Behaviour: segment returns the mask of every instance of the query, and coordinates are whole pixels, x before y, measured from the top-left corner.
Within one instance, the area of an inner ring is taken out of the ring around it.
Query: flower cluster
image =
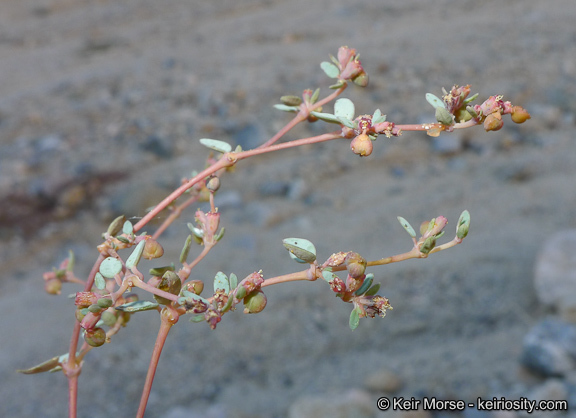
[[[338,67],[340,71],[339,79],[343,81],[350,80],[361,87],[365,87],[368,83],[368,76],[363,68],[359,59],[359,56],[354,49],[344,46],[339,48],[337,56]]]

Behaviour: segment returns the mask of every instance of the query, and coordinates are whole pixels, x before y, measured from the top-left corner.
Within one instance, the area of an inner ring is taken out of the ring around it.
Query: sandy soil
[[[8,417],[63,417],[66,412],[66,381],[59,373],[27,377],[14,372],[66,351],[73,319],[72,285],[58,298],[43,294],[41,273],[58,264],[72,248],[78,259],[77,274],[86,274],[94,261],[100,234],[117,213],[138,217],[194,169],[201,167],[207,151],[196,140],[206,135],[251,147],[265,140],[288,119],[271,108],[281,94],[297,94],[305,88],[330,85],[317,65],[344,44],[358,49],[372,82],[368,88],[346,91],[361,113],[379,108],[398,124],[430,121],[434,115],[423,94],[467,83],[483,97],[498,93],[532,111],[532,121],[488,134],[479,129],[459,134],[451,147],[420,134],[407,134],[398,139],[377,141],[374,155],[363,160],[353,155],[344,141],[254,159],[239,166],[236,173],[224,179],[220,206],[228,233],[221,246],[197,270],[198,278],[210,280],[216,271],[235,272],[240,278],[260,268],[267,277],[297,270],[280,244],[282,238],[300,235],[316,243],[320,257],[353,249],[370,259],[407,251],[410,241],[395,219],[399,214],[415,224],[438,215],[448,216],[450,232],[463,208],[472,212],[472,232],[463,245],[426,260],[409,261],[373,271],[395,309],[385,319],[364,320],[353,333],[348,328],[349,306],[337,302],[324,283],[300,283],[270,288],[266,312],[256,316],[229,314],[214,332],[203,324],[178,323],[162,357],[147,417],[161,416],[175,406],[198,410],[217,404],[232,417],[284,417],[299,397],[361,389],[367,376],[381,368],[391,369],[405,382],[401,394],[465,399],[511,393],[515,388],[539,383],[517,364],[524,333],[546,313],[537,303],[532,282],[534,261],[544,238],[560,229],[576,227],[574,112],[576,108],[576,5],[573,0],[439,1],[283,1],[261,0],[207,1],[4,0],[0,5],[0,182],[1,290],[0,415]],[[133,416],[159,321],[153,313],[139,313],[112,343],[89,354],[81,380],[80,417]],[[177,258],[192,212],[177,223],[164,242],[167,253]],[[294,135],[318,134],[329,128],[319,123],[297,130]]]

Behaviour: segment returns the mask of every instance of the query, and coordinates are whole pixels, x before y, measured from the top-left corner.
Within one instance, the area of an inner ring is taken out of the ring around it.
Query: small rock
[[[548,318],[539,323],[525,336],[523,344],[523,351],[521,357],[521,363],[530,369],[545,376],[562,376],[575,369],[576,351],[576,326],[558,319]]]
[[[576,311],[576,260],[573,249],[576,248],[576,230],[572,229],[559,232],[550,237],[545,243],[538,257],[535,269],[535,276],[534,280],[537,296],[542,303],[555,307],[566,319],[571,319]]]
[[[551,401],[560,400],[565,401],[569,395],[567,386],[559,379],[550,379],[541,385],[535,388],[526,396],[529,400],[542,401]],[[545,416],[549,417],[561,414],[563,412],[559,410],[549,410],[539,416]],[[519,415],[526,417],[533,416],[526,411],[521,411]]]
[[[289,409],[288,418],[294,418],[374,418],[374,413],[375,403],[371,396],[363,391],[354,390],[343,394],[311,397],[303,397],[296,400]]]
[[[365,387],[369,390],[377,392],[384,392],[392,394],[398,392],[403,386],[402,380],[398,374],[388,369],[384,368],[368,376],[364,384]]]

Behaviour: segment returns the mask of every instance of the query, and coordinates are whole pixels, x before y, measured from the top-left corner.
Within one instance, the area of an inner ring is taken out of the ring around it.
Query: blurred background
[[[468,209],[473,219],[469,237],[460,245],[426,260],[414,260],[371,270],[394,308],[385,319],[364,319],[354,332],[347,325],[351,307],[334,298],[325,282],[283,284],[266,290],[269,305],[261,315],[227,314],[215,330],[183,320],[172,331],[164,351],[146,417],[374,417],[404,414],[375,408],[380,396],[474,400],[506,395],[507,398],[576,399],[574,354],[555,357],[537,345],[530,353],[524,341],[544,320],[571,320],[570,245],[558,244],[554,254],[567,262],[561,293],[569,295],[560,307],[533,282],[544,242],[559,231],[576,228],[574,112],[576,108],[576,4],[573,1],[2,0],[0,3],[0,416],[61,417],[67,415],[67,380],[60,373],[23,376],[14,372],[66,352],[74,320],[73,300],[65,296],[81,289],[65,284],[62,296],[46,296],[41,275],[56,266],[73,250],[77,260],[76,275],[85,277],[97,256],[96,247],[108,225],[120,213],[135,221],[179,184],[181,178],[203,167],[208,152],[197,140],[205,136],[252,148],[269,138],[290,119],[272,107],[283,96],[321,87],[321,96],[329,93],[330,81],[318,67],[344,44],[357,49],[371,84],[365,90],[351,85],[344,95],[355,102],[357,113],[372,114],[377,107],[395,123],[420,123],[434,121],[434,110],[423,98],[426,92],[442,95],[442,87],[470,84],[481,100],[499,93],[533,115],[525,125],[514,125],[507,116],[502,131],[487,133],[478,128],[432,138],[416,132],[392,139],[378,138],[373,155],[362,160],[350,152],[348,140],[276,153],[241,162],[234,173],[224,177],[216,201],[227,236],[193,273],[209,284],[218,270],[242,277],[261,269],[266,278],[299,270],[280,243],[288,236],[314,241],[321,261],[334,252],[355,250],[369,260],[409,251],[412,242],[396,220],[400,214],[414,225],[443,214],[449,221],[446,236],[450,240],[461,210]],[[135,315],[111,343],[89,353],[80,379],[79,417],[134,416],[160,319],[151,311]],[[178,259],[195,207],[174,223],[162,241],[166,252],[161,265]],[[296,128],[288,139],[320,134],[334,129],[322,122]],[[559,335],[576,335],[568,322],[556,323]],[[467,409],[462,415],[486,417],[498,414]]]

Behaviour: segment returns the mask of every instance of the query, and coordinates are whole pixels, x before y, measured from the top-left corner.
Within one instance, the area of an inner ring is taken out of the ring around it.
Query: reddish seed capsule
[[[245,307],[244,309],[244,313],[258,313],[262,311],[265,307],[267,303],[267,299],[264,293],[260,290],[248,294],[244,299],[244,303]]]
[[[357,155],[362,156],[367,156],[371,154],[373,150],[373,146],[372,141],[367,134],[360,134],[353,139],[350,146],[352,151]]]
[[[493,113],[489,115],[488,115],[484,121],[484,129],[487,131],[497,131],[502,128],[503,124],[503,122],[500,113],[496,112]]]
[[[149,260],[161,257],[164,253],[163,246],[155,240],[149,237],[146,241],[142,255],[144,258]]]
[[[93,347],[98,347],[103,345],[106,341],[106,332],[101,328],[95,328],[88,331],[87,330],[84,336],[86,343]]]
[[[531,119],[531,115],[523,108],[519,106],[514,106],[512,109],[511,117],[514,123],[519,123],[519,124],[524,122],[529,119]]]
[[[59,279],[55,278],[54,278],[47,280],[45,283],[45,291],[49,294],[55,295],[59,295],[61,293],[62,283]]]

